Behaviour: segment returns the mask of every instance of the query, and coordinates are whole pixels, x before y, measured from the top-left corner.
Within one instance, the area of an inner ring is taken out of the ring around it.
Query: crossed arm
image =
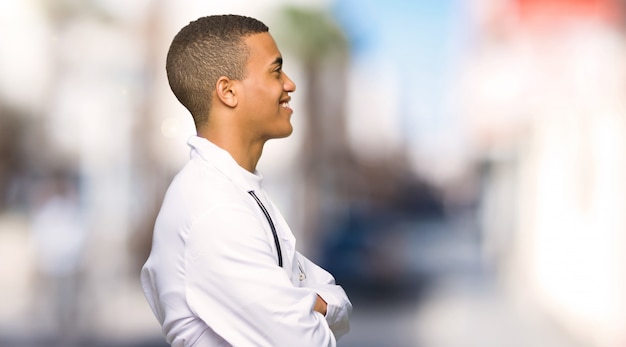
[[[276,266],[276,260],[255,215],[242,208],[232,206],[224,210],[215,211],[199,219],[191,229],[188,240],[189,248],[187,252],[187,295],[191,309],[217,333],[233,345],[302,346],[336,346],[336,339],[347,332],[349,328],[348,318],[352,307],[343,289],[335,284],[332,276],[300,254],[296,253],[306,272],[306,278],[299,287],[292,284],[284,269]]]
[[[327,311],[327,304],[317,293],[317,299],[313,309],[318,312],[325,316]]]

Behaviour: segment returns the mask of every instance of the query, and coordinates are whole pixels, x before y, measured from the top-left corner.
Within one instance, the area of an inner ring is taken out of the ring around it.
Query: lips
[[[291,97],[288,97],[280,101],[280,106],[283,108],[287,109],[291,109],[289,103],[291,99]]]

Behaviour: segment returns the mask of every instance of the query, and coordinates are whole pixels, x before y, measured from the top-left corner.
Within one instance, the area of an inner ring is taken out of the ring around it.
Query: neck
[[[198,131],[198,136],[203,137],[210,141],[219,147],[227,151],[240,166],[250,172],[255,172],[257,164],[262,154],[264,142],[247,141],[240,136],[237,136],[231,132],[219,131],[212,131],[208,129],[203,129],[202,131]]]

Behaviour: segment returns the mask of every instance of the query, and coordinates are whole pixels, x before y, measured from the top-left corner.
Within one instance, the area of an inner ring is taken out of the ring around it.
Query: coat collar
[[[191,147],[191,158],[199,157],[222,173],[227,178],[233,182],[238,187],[247,192],[251,190],[258,191],[262,189],[263,176],[257,171],[252,173],[239,166],[230,153],[205,138],[197,136],[191,136],[186,143]]]

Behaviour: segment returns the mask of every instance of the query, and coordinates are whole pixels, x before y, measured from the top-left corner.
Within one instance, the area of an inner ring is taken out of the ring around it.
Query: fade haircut
[[[166,68],[169,84],[176,98],[186,107],[193,117],[196,128],[206,123],[211,107],[211,95],[214,90],[218,79],[222,76],[235,80],[245,79],[246,68],[249,52],[244,40],[249,36],[259,33],[268,32],[268,27],[258,19],[236,15],[216,15],[203,17],[191,22],[180,30],[171,43],[166,60]]]

